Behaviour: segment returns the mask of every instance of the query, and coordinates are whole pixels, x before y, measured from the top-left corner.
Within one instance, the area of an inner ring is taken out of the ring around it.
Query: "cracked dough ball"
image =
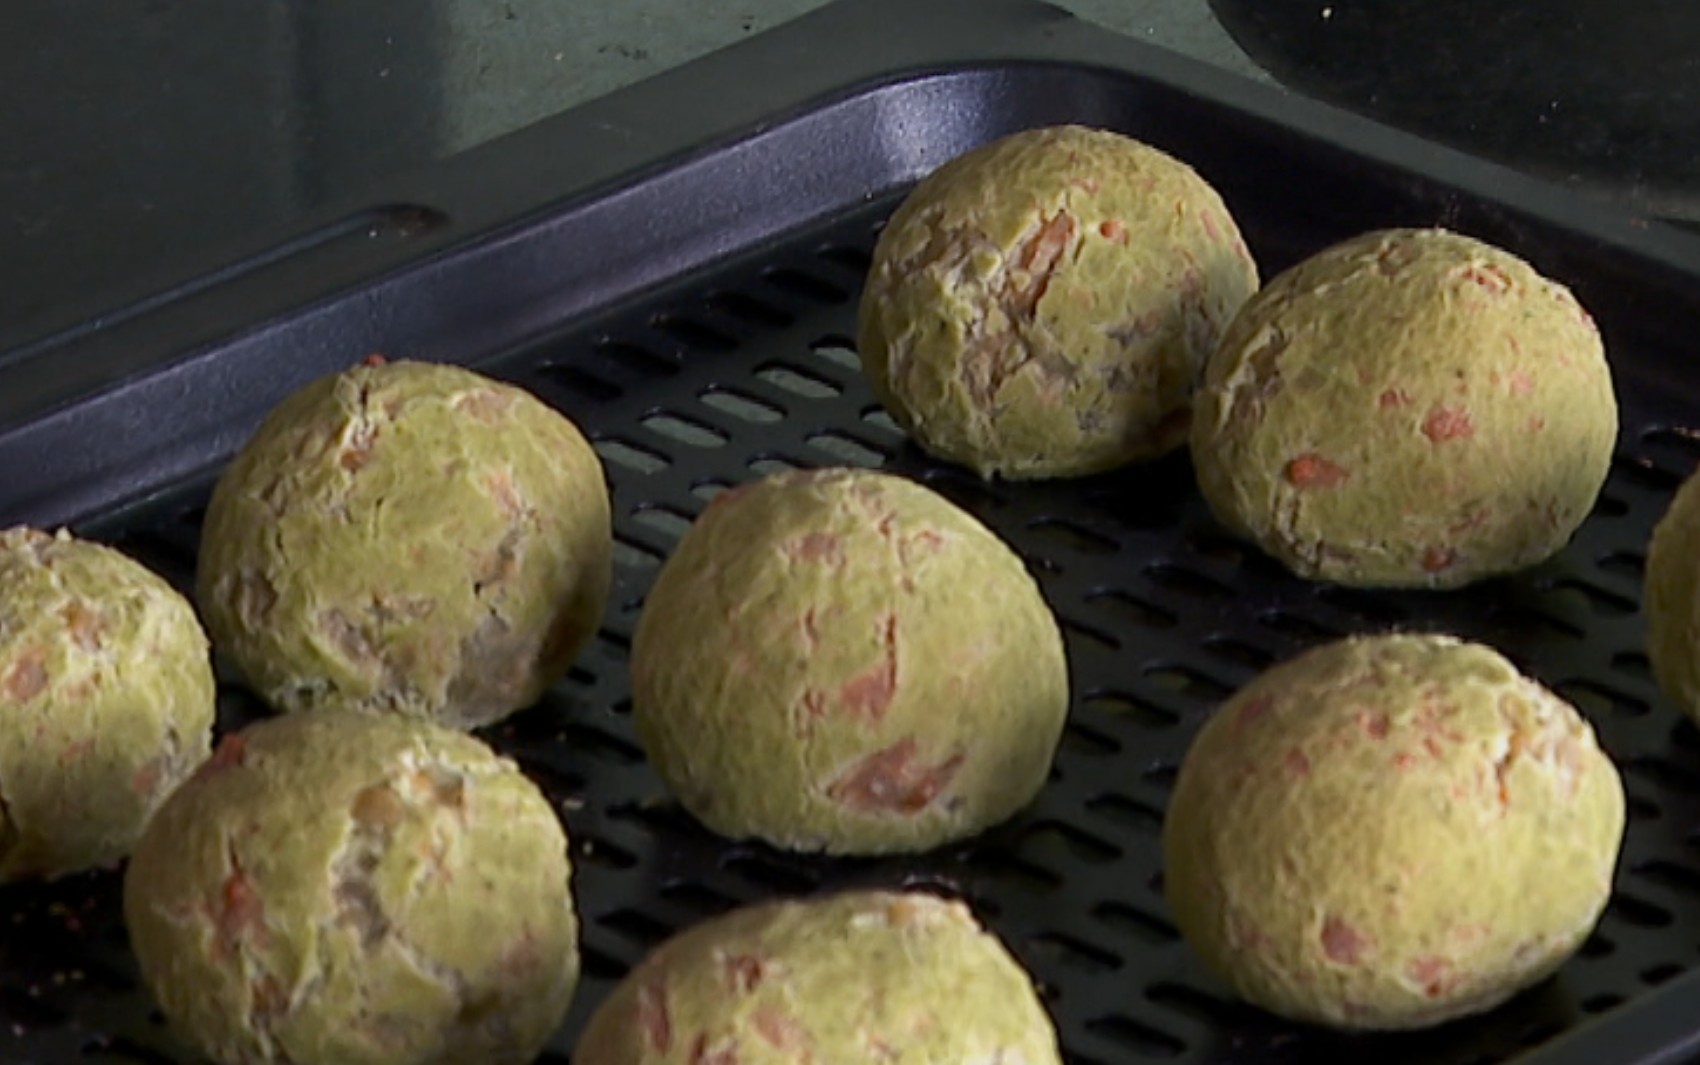
[[[836,469],[779,474],[721,494],[685,534],[647,597],[632,647],[633,722],[652,763],[688,810],[716,832],[799,850],[862,854],[915,851],[969,836],[1007,818],[1035,797],[1047,775],[1068,707],[1068,677],[1060,629],[1021,559],[971,516],[921,484],[876,472]]]
[[[204,525],[198,595],[214,644],[268,703],[289,711],[332,705],[395,711],[464,729],[488,724],[535,701],[562,674],[601,621],[611,577],[610,503],[600,461],[571,421],[519,389],[449,365],[374,361],[300,389],[273,411],[219,480]]]
[[[1617,432],[1617,408],[1601,338],[1589,316],[1564,286],[1544,278],[1523,260],[1478,240],[1441,230],[1390,230],[1365,234],[1324,251],[1279,276],[1241,309],[1209,363],[1195,405],[1191,448],[1201,491],[1218,518],[1303,577],[1356,585],[1449,588],[1534,565],[1558,552],[1589,513],[1606,475]]]
[[[70,536],[19,527],[0,532],[0,708],[6,728],[0,746],[0,881],[56,877],[115,864],[128,854],[152,812],[208,755],[215,712],[215,685],[207,640],[189,603],[159,576],[115,550]]]
[[[1662,691],[1696,722],[1700,724],[1700,472],[1686,479],[1653,529],[1645,567],[1644,592],[1647,631],[1646,646],[1652,669]]]
[[[1616,770],[1577,711],[1489,648],[1434,634],[1357,637],[1322,646],[1267,671],[1230,698],[1203,728],[1183,761],[1164,827],[1165,888],[1177,925],[1208,966],[1251,1002],[1288,1018],[1349,1029],[1412,1029],[1487,1010],[1551,973],[1584,941],[1607,903],[1625,824],[1625,796]]]
[[[675,1062],[793,1065],[800,1062],[880,1062],[889,1065],[933,1065],[944,1062],[1061,1065],[1055,1032],[1030,979],[995,936],[981,929],[965,905],[920,893],[863,891],[751,906],[697,925],[662,944],[624,980],[594,1014],[572,1055],[573,1065],[662,1065]]]
[[[898,209],[880,236],[861,304],[859,350],[877,397],[925,450],[991,477],[1038,478],[1089,474],[1167,452],[1184,441],[1191,394],[1203,363],[1235,310],[1257,287],[1257,269],[1219,195],[1188,166],[1151,147],[1111,132],[1068,126],[1020,132],[957,157],[923,180]]]
[[[578,977],[578,947],[565,834],[549,802],[515,765],[470,736],[402,716],[328,710],[272,719],[227,737],[211,760],[162,807],[139,843],[124,882],[124,915],[145,982],[175,1028],[214,1061],[252,1065],[519,1065],[532,1061],[562,1021]]]

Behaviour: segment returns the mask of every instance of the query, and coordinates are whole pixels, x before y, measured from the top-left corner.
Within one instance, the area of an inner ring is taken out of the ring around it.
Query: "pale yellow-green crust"
[[[144,979],[175,1029],[214,1061],[249,1065],[520,1065],[531,1062],[560,1024],[578,979],[578,946],[565,833],[549,802],[517,768],[472,737],[417,719],[342,710],[277,717],[225,738],[212,759],[164,804],[137,847],[124,882],[124,915]]]
[[[561,675],[600,623],[611,579],[610,503],[600,461],[573,423],[524,391],[457,367],[404,361],[364,365],[318,381],[294,393],[273,411],[219,480],[205,520],[197,595],[214,643],[264,699],[284,711],[336,706],[395,711],[463,728],[485,725],[535,701]]]
[[[1164,828],[1165,889],[1177,926],[1208,966],[1249,1001],[1292,1019],[1349,1029],[1411,1029],[1483,1011],[1548,975],[1582,943],[1607,903],[1625,825],[1625,798],[1618,773],[1577,711],[1486,647],[1432,634],[1351,638],[1317,648],[1270,669],[1239,691],[1206,723],[1183,762]]]
[[[0,533],[0,881],[56,877],[115,864],[128,854],[152,812],[208,755],[215,712],[215,686],[207,639],[188,601],[157,575],[114,549],[71,537],[18,526]]]
[[[1029,978],[994,935],[982,930],[964,905],[925,894],[864,891],[751,906],[697,925],[663,943],[600,1004],[572,1054],[574,1065],[779,1065],[874,1063],[881,1065],[1061,1065],[1054,1029]]]
[[[921,850],[968,836],[1007,818],[1031,800],[1046,779],[1069,705],[1067,666],[1059,628],[1034,581],[1013,551],[970,515],[919,483],[871,471],[834,469],[778,474],[720,495],[690,528],[656,579],[635,632],[631,663],[634,724],[654,767],[688,810],[715,831],[732,838],[757,837],[796,850],[864,854]]]
[[[1681,486],[1651,534],[1644,579],[1644,607],[1647,629],[1646,644],[1651,667],[1661,689],[1691,718],[1700,724],[1700,476],[1692,475]]]
[[[1202,366],[1233,313],[1257,287],[1257,269],[1221,197],[1192,168],[1156,149],[1114,132],[1064,125],[1017,133],[959,156],[923,179],[894,214],[879,239],[860,307],[859,344],[864,367],[877,396],[923,448],[989,476],[1036,478],[1084,475],[1164,453],[1185,441],[1190,397]]]
[[[1607,473],[1619,423],[1612,383],[1599,332],[1569,291],[1515,256],[1475,239],[1440,229],[1367,233],[1323,251],[1277,277],[1241,309],[1209,362],[1195,404],[1191,443],[1200,489],[1217,517],[1303,577],[1364,586],[1451,588],[1530,566],[1558,553],[1589,512]]]

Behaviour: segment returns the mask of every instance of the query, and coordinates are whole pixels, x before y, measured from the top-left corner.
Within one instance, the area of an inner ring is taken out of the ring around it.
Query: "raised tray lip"
[[[1700,236],[1377,123],[1085,22],[1037,0],[838,0],[790,23],[378,186],[240,248],[208,253],[188,269],[139,282],[127,295],[147,306],[134,314],[111,306],[44,334],[0,328],[0,437],[13,428],[194,358],[215,353],[236,338],[408,272],[434,259],[523,229],[540,216],[607,199],[652,177],[826,105],[888,85],[954,72],[1019,64],[1049,64],[1133,74],[1283,126],[1299,136],[1344,145],[1356,156],[1419,173],[1485,201],[1503,203],[1700,286]],[[1700,1056],[1700,1030],[1689,1005],[1700,992],[1699,967],[1509,1060],[1527,1065],[1673,1065]],[[271,253],[388,204],[415,204],[443,213],[447,222],[375,254],[316,261],[312,281],[279,288]],[[919,161],[869,197],[926,171]],[[244,272],[235,259],[260,258],[263,264]],[[645,125],[656,114],[667,116],[664,127]]]
[[[55,319],[0,324],[0,434],[18,424],[194,355],[323,301],[404,273],[445,252],[522,227],[527,219],[609,197],[652,176],[817,108],[886,84],[978,67],[1043,63],[1128,73],[1285,127],[1296,135],[1348,146],[1355,156],[1417,172],[1484,201],[1503,202],[1590,239],[1700,280],[1700,237],[1547,182],[1090,23],[1040,0],[836,0],[791,22],[422,168],[396,176],[236,247],[216,248],[119,289],[96,294]],[[397,207],[434,212],[442,220],[410,238],[367,250],[332,244],[334,254],[314,255],[318,240]],[[916,178],[929,167],[918,162],[893,181]]]

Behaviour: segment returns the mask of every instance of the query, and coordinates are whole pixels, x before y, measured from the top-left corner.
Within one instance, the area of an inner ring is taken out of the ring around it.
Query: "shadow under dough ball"
[[[190,603],[163,579],[118,551],[70,536],[20,527],[0,532],[0,792],[0,880],[50,878],[115,864],[128,854],[152,811],[208,756],[215,713],[215,684],[208,643]]]
[[[1191,394],[1204,362],[1233,313],[1257,287],[1257,270],[1225,203],[1192,168],[1158,150],[1113,132],[1064,125],[1018,133],[958,156],[922,180],[896,211],[880,236],[860,307],[858,348],[873,389],[898,423],[926,450],[983,474],[1025,479],[1085,475],[1163,454],[1184,442]]]
[[[289,397],[270,414],[220,478],[209,506],[202,535],[197,594],[215,645],[268,703],[289,711],[335,706],[399,712],[466,729],[487,724],[536,701],[564,672],[600,622],[611,579],[610,503],[600,461],[574,424],[524,390],[448,365],[377,361],[314,382]]]
[[[980,927],[964,904],[921,893],[860,891],[749,906],[701,923],[659,945],[599,1006],[571,1055],[575,1065],[669,1065],[676,1062],[784,1065],[812,1062],[924,1065],[949,1062],[1061,1065],[1055,1030],[1029,977],[997,938]]]
[[[973,517],[929,489],[900,477],[860,470],[833,469],[779,474],[720,494],[683,536],[645,600],[632,648],[633,722],[652,764],[688,811],[722,836],[760,838],[783,848],[846,854],[919,851],[978,832],[1011,816],[1034,797],[1047,777],[1068,707],[1068,674],[1060,628],[1021,559]]]
[[[1585,941],[1608,901],[1625,826],[1626,798],[1617,771],[1580,713],[1489,648],[1438,635],[1349,637],[1270,668],[1231,697],[1207,722],[1184,758],[1164,826],[1165,892],[1178,928],[1207,965],[1248,1001],[1291,1019],[1348,1029],[1413,1029],[1484,1011],[1549,975]]]
[[[1217,517],[1302,577],[1360,586],[1451,588],[1529,567],[1559,552],[1589,513],[1607,474],[1619,422],[1611,376],[1598,329],[1569,291],[1512,254],[1460,233],[1409,229],[1369,232],[1323,251],[1278,276],[1242,307],[1210,361],[1195,402],[1191,449],[1200,489]]]
[[[176,1031],[214,1061],[286,1065],[527,1065],[561,1024],[578,979],[578,938],[565,833],[550,803],[516,766],[470,736],[423,721],[342,709],[272,718],[224,739],[214,757],[163,806],[138,845],[124,881],[124,916],[144,980]]]

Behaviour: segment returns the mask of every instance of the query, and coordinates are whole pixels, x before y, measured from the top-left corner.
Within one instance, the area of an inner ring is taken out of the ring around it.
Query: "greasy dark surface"
[[[570,412],[597,440],[615,489],[618,562],[614,603],[594,647],[543,704],[489,734],[557,798],[574,835],[588,977],[550,1063],[562,1063],[578,1024],[627,966],[670,930],[744,900],[841,884],[931,883],[964,894],[1041,980],[1073,1063],[1381,1062],[1486,1065],[1642,994],[1693,966],[1700,938],[1700,853],[1691,834],[1700,820],[1700,735],[1654,692],[1640,647],[1638,584],[1648,528],[1700,451],[1694,435],[1671,429],[1677,411],[1700,409],[1700,398],[1623,383],[1625,447],[1595,514],[1561,560],[1519,577],[1448,595],[1372,594],[1303,583],[1221,533],[1208,518],[1183,456],[1083,482],[991,486],[919,455],[877,411],[847,349],[855,297],[884,202],[653,295],[632,307],[499,353],[484,365]],[[1624,770],[1632,814],[1619,890],[1597,934],[1559,976],[1488,1016],[1421,1035],[1351,1040],[1297,1029],[1232,1003],[1177,940],[1158,890],[1158,827],[1175,768],[1195,727],[1223,696],[1269,662],[1339,633],[1434,626],[1491,642],[1583,707]],[[1066,626],[1076,688],[1072,718],[1052,781],[1031,811],[980,840],[911,861],[831,862],[716,841],[665,802],[630,733],[625,654],[643,590],[681,529],[718,488],[777,468],[837,462],[869,463],[921,478],[975,512],[1024,553]],[[0,1061],[176,1061],[138,989],[117,922],[116,877],[97,876],[51,888],[0,893],[10,926],[0,950]],[[137,509],[86,523],[82,531],[112,539],[185,586],[190,578],[203,480]],[[1246,219],[1249,242],[1273,266],[1307,246],[1254,216]],[[249,711],[234,691],[226,693],[227,724]],[[1626,363],[1664,352],[1620,350]]]
[[[1403,4],[1372,0],[1209,0],[1213,12],[1251,57],[1283,83],[1309,95],[1556,181],[1618,198],[1643,210],[1688,219],[1700,218],[1700,131],[1690,119],[1700,94],[1700,8],[1685,0],[1555,0],[1534,4],[1441,0]]]

